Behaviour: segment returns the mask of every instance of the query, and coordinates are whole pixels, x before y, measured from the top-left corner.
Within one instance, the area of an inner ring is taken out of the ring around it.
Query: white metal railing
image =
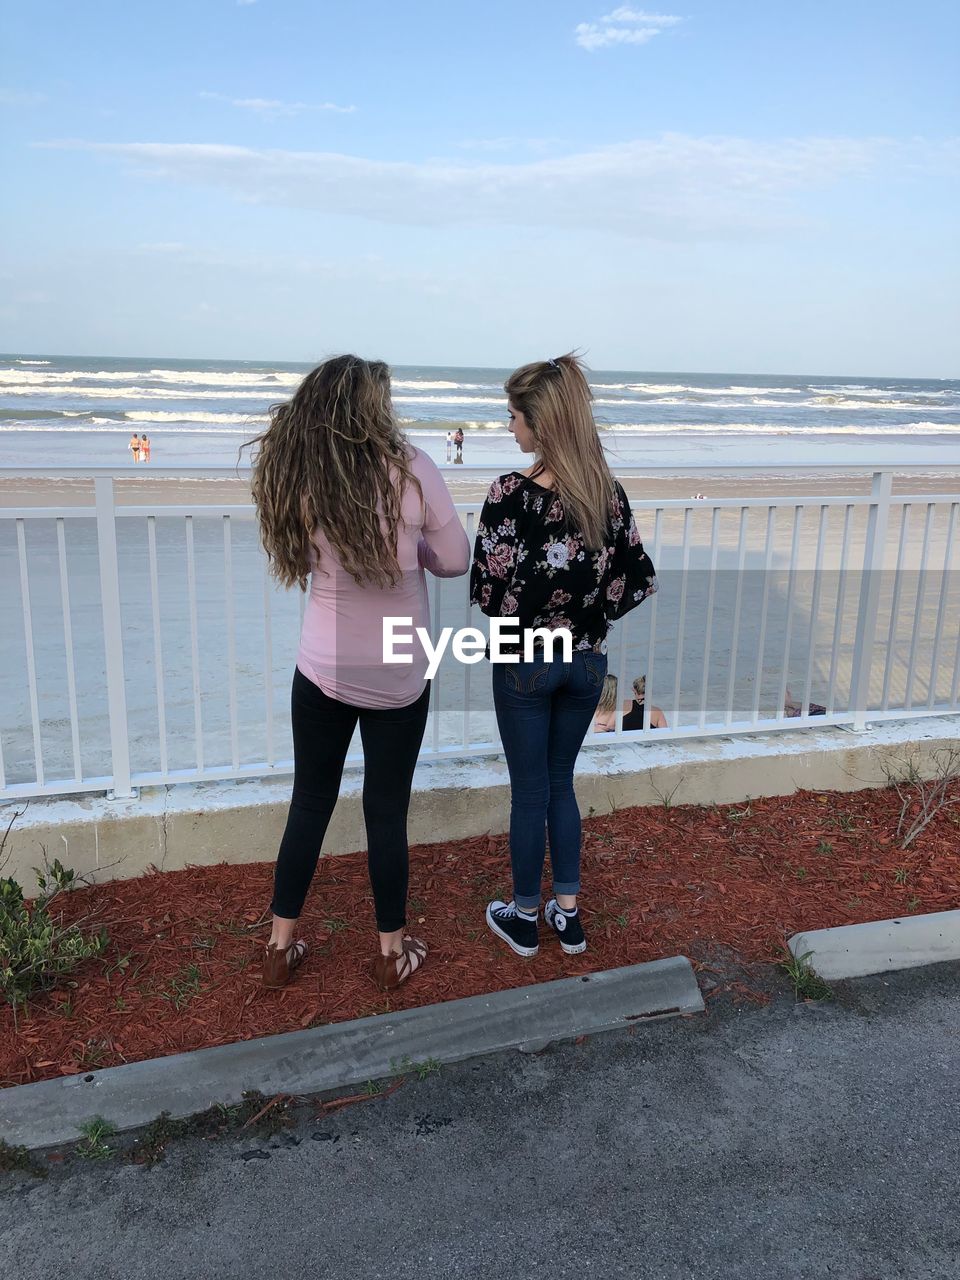
[[[58,506],[0,505],[0,799],[99,791],[126,797],[143,785],[278,775],[293,768],[286,701],[302,613],[302,596],[277,590],[267,575],[250,504],[116,499],[115,478],[143,472],[130,465],[119,468],[0,468],[0,477],[80,478],[93,490]],[[861,729],[870,721],[960,712],[960,575],[957,564],[960,467],[939,468],[958,492],[893,494],[893,468],[829,467],[830,474],[870,475],[869,493],[631,500],[634,512],[661,579],[661,591],[613,628],[608,669],[618,676],[621,705],[635,676],[646,674],[644,729],[591,735],[587,745],[763,732],[823,723]],[[433,685],[431,722],[423,757],[483,755],[499,750],[487,673],[446,658]],[[433,627],[479,625],[463,579],[430,581]],[[210,467],[153,469],[150,479],[233,475]],[[767,472],[764,466],[685,469],[690,476]],[[480,503],[457,504],[472,542]],[[621,478],[684,470],[672,467],[616,468]],[[650,729],[650,708],[661,706],[669,727]],[[491,467],[455,467],[456,476],[490,474]],[[776,472],[812,472],[806,463]]]

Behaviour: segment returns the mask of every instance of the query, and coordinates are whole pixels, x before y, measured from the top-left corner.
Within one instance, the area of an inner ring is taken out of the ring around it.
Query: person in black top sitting
[[[533,467],[501,476],[491,485],[479,520],[471,580],[471,599],[490,617],[517,617],[521,628],[567,629],[572,635],[572,662],[547,661],[541,653],[533,661],[492,664],[494,704],[511,782],[510,841],[514,892],[512,902],[492,901],[485,912],[489,928],[522,957],[538,953],[538,919],[548,830],[555,897],[546,904],[545,917],[567,953],[580,953],[587,948],[577,908],[580,879],[581,823],[572,779],[577,756],[596,711],[607,666],[606,637],[610,626],[657,589],[654,567],[644,551],[625,492],[609,471],[591,410],[591,393],[580,360],[569,355],[521,367],[507,381],[509,427],[522,451],[536,455]]]
[[[641,676],[633,681],[634,700],[629,704],[625,704],[622,726],[623,730],[636,730],[644,728],[645,676]],[[667,720],[661,708],[652,704],[649,711],[649,728],[667,728]]]

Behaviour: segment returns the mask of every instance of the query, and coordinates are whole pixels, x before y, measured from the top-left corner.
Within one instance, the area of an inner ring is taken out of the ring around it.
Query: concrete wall
[[[663,797],[691,804],[731,803],[803,789],[848,791],[885,784],[884,769],[912,760],[928,775],[936,769],[935,753],[960,746],[960,716],[890,723],[857,734],[841,729],[809,729],[748,737],[590,747],[580,755],[576,790],[583,812],[606,813],[624,807],[662,803]],[[185,785],[144,790],[138,800],[113,802],[97,796],[32,802],[16,821],[6,844],[4,874],[15,876],[29,893],[36,887],[32,869],[42,864],[44,854],[97,879],[133,878],[152,866],[164,870],[200,865],[273,860],[284,825],[291,781],[288,777],[255,782]],[[426,762],[417,769],[409,825],[410,843],[425,843],[507,831],[509,814],[508,774],[502,759]],[[361,778],[356,773],[346,776],[324,846],[324,854],[338,854],[366,848],[361,806]]]

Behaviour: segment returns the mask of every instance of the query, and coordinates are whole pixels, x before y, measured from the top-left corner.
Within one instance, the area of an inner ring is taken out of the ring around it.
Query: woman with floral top
[[[514,893],[512,902],[492,901],[485,912],[489,928],[518,954],[529,958],[538,952],[538,917],[548,832],[554,895],[546,905],[545,918],[569,955],[587,949],[579,914],[581,822],[572,780],[577,756],[595,713],[607,668],[606,638],[610,625],[658,589],[653,565],[644,552],[624,490],[609,472],[592,413],[590,389],[580,361],[572,355],[520,367],[507,381],[509,427],[522,451],[536,455],[533,467],[501,476],[491,485],[478,525],[471,581],[471,599],[490,617],[516,617],[521,629],[570,630],[573,642],[572,662],[547,661],[541,651],[530,662],[494,663],[492,670],[494,704],[511,782],[510,842]]]

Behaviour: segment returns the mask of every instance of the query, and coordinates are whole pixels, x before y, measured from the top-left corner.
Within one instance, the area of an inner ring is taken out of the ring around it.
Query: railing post
[[[119,581],[119,572],[113,478],[97,476],[94,482],[102,616],[110,734],[113,786],[110,798],[117,799],[131,798],[136,794],[131,785],[131,777]]]
[[[867,711],[879,609],[881,581],[885,555],[892,485],[892,472],[875,472],[872,479],[871,498],[868,514],[851,680],[850,709],[853,715],[853,729],[860,732],[866,727]]]

